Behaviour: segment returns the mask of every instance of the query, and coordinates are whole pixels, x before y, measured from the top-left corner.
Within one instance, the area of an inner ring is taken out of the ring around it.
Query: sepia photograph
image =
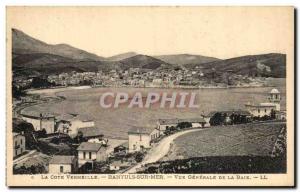
[[[285,186],[294,186],[294,7],[287,7],[151,7],[54,7],[8,6],[6,10],[7,98],[6,156],[7,186]]]

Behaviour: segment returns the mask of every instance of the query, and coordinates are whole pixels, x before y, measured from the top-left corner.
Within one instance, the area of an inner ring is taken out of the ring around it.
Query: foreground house
[[[151,142],[154,139],[159,137],[159,130],[155,128],[154,129],[148,128],[133,128],[128,131],[128,143],[129,153],[140,151],[150,148]]]
[[[49,164],[49,173],[75,173],[77,170],[77,161],[75,156],[68,156],[58,155],[54,155],[50,161]]]
[[[22,154],[24,151],[25,153],[25,136],[20,133],[13,132],[13,157],[15,157]]]
[[[95,161],[99,162],[104,161],[106,161],[107,158],[106,149],[102,144],[98,143],[82,142],[78,148],[77,147],[78,155],[78,163],[79,167],[80,167],[86,163],[92,163]]]
[[[56,124],[57,132],[68,134],[71,137],[76,137],[78,133],[78,129],[83,128],[89,127],[93,127],[95,124],[92,118],[89,117],[85,115],[75,114],[63,114],[59,116],[58,116],[56,120]]]
[[[22,119],[27,122],[32,124],[34,128],[35,131],[40,131],[44,129],[45,130],[47,134],[54,133],[55,123],[55,118],[54,114],[49,113],[45,113],[27,112],[22,112],[21,115],[22,115]]]

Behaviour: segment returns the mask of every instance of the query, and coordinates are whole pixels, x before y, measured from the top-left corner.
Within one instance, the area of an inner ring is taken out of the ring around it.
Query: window
[[[89,152],[89,159],[92,159],[92,152]]]
[[[136,150],[136,145],[134,144],[133,146],[133,150]]]
[[[260,109],[258,109],[258,113],[260,113]]]
[[[276,93],[275,98],[276,99],[278,99],[278,95]]]
[[[83,159],[86,159],[86,152],[83,152]]]
[[[21,138],[20,140],[21,146],[23,144],[23,140]]]
[[[267,111],[267,109],[265,109],[265,114]]]
[[[23,148],[21,148],[21,155],[23,152]]]
[[[63,166],[60,166],[60,173],[63,173]]]
[[[15,141],[15,146],[17,146],[17,141]]]

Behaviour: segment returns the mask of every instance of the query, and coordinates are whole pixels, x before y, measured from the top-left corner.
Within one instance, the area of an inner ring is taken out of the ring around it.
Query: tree
[[[144,154],[140,152],[136,152],[138,153],[135,155],[135,161],[139,163],[140,162],[143,160],[144,156]]]
[[[212,126],[221,125],[223,124],[225,119],[223,115],[220,113],[219,112],[215,113],[212,117],[211,116],[210,123]]]
[[[26,95],[26,92],[21,88],[19,88],[13,84],[12,87],[12,96],[15,98],[19,99],[21,97]]]
[[[47,137],[47,133],[45,129],[40,130],[35,132],[37,136],[37,137],[42,138],[43,138]]]
[[[271,111],[270,117],[271,115],[271,119],[276,119],[276,112],[273,108]]]
[[[31,87],[36,88],[47,88],[53,86],[55,86],[55,83],[52,83],[47,80],[47,79],[39,77],[34,77],[36,78],[33,78],[31,85]]]
[[[78,131],[77,135],[74,139],[74,142],[77,143],[86,142],[86,140],[83,136],[83,132],[82,131]]]
[[[177,128],[182,129],[188,128],[192,127],[192,123],[188,122],[180,122],[177,126]]]

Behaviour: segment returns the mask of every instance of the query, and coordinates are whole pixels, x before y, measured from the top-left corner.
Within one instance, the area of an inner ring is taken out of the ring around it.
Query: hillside
[[[163,68],[170,68],[174,67],[170,64],[150,56],[140,54],[135,56],[121,60],[120,63],[122,63],[120,67],[123,69],[134,68],[154,69]]]
[[[36,39],[28,35],[21,31],[16,29],[12,29],[12,49],[13,54],[23,54],[42,53],[46,53],[60,56],[78,60],[93,60],[97,61],[99,60],[103,60],[104,58],[88,52],[80,49],[78,49],[66,44],[63,44],[51,45]]]
[[[46,53],[33,53],[31,54],[17,54],[13,59],[13,70],[16,76],[37,75],[43,75],[56,74],[64,72],[70,72],[74,71],[79,72],[92,71],[96,71],[100,70],[104,71],[108,71],[112,69],[119,69],[120,63],[116,62],[102,61],[81,61],[72,59],[65,57],[50,54]]]
[[[255,76],[276,77],[286,77],[286,55],[275,53],[259,55],[253,55],[245,56],[222,60],[216,58],[197,55],[182,54],[172,55],[150,56],[138,54],[134,52],[130,52],[121,54],[106,58],[78,49],[66,44],[51,45],[36,39],[16,29],[12,29],[12,64],[15,75],[46,75],[56,73],[76,71],[80,72],[85,71],[98,71],[96,70],[108,71],[112,69],[120,69],[139,68],[155,70],[168,69],[173,69],[179,66],[183,66],[189,69],[195,70],[196,69],[201,70],[207,79],[216,77],[210,74],[216,73],[221,75],[227,72],[234,74]]]
[[[215,61],[219,61],[220,59],[198,55],[182,54],[178,54],[176,55],[167,55],[153,56],[156,58],[168,63],[178,65],[184,65],[182,66],[189,64],[201,64]]]
[[[272,53],[268,54],[256,55],[251,55],[239,57],[223,60],[202,64],[189,64],[185,66],[191,69],[195,69],[196,67],[201,68],[204,73],[209,73],[214,70],[218,73],[230,72],[230,73],[242,75],[261,76],[271,77],[282,78],[286,77],[286,55],[277,53]]]
[[[138,55],[137,53],[133,52],[126,52],[128,53],[124,53],[116,55],[115,55],[111,57],[106,58],[106,60],[111,61],[120,61],[124,59],[125,59]]]

